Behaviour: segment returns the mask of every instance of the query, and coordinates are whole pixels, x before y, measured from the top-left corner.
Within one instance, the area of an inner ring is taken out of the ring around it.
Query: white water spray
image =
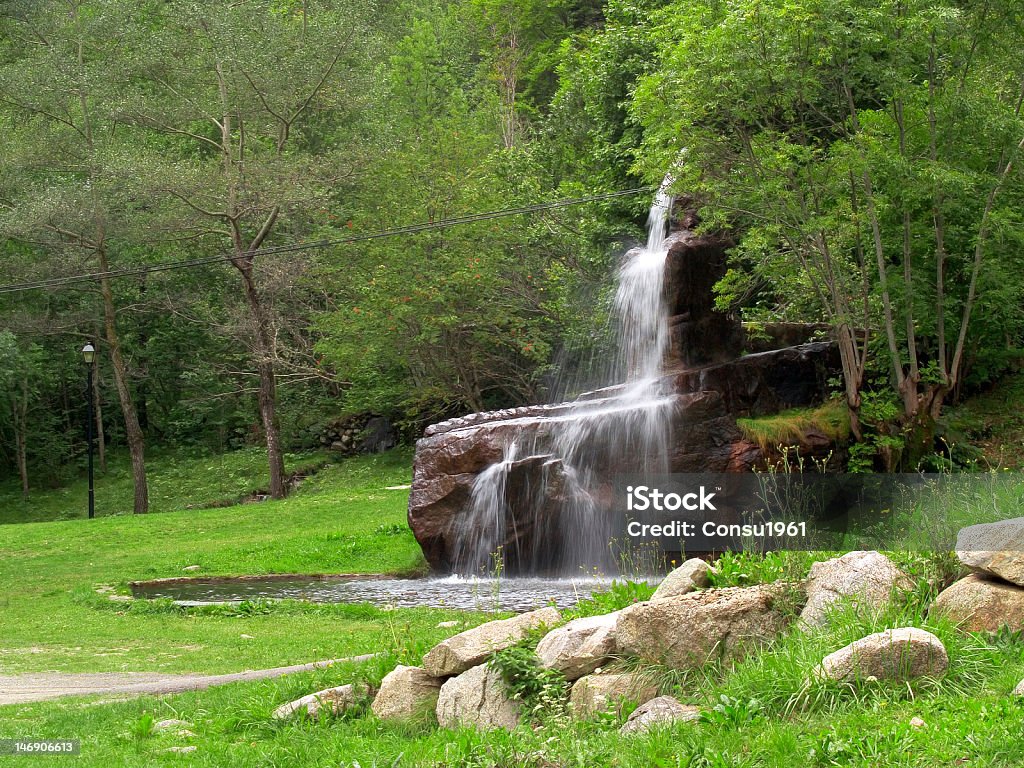
[[[569,573],[616,567],[609,549],[612,522],[598,512],[597,499],[608,491],[616,473],[627,469],[652,474],[667,472],[673,398],[660,390],[659,379],[668,345],[668,318],[664,295],[667,225],[673,200],[668,190],[673,180],[669,175],[663,182],[650,209],[646,244],[627,253],[619,270],[614,306],[617,322],[618,369],[612,384],[620,385],[607,397],[576,401],[569,408],[546,419],[543,427],[506,445],[502,460],[485,469],[475,480],[468,509],[457,522],[454,572],[475,575],[501,567],[495,552],[510,532],[505,529],[510,519],[524,521],[534,542],[532,561],[518,564],[526,570]],[[516,515],[509,514],[510,503],[517,507]],[[551,551],[560,553],[552,563]]]

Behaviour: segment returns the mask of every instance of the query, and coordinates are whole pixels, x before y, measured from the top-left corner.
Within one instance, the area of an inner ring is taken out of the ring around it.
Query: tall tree
[[[274,287],[259,266],[256,253],[279,233],[298,240],[309,231],[314,212],[337,203],[335,197],[354,169],[348,128],[360,106],[360,76],[368,35],[359,3],[300,3],[263,0],[244,4],[203,4],[169,2],[156,12],[158,20],[133,31],[135,48],[127,63],[138,85],[124,106],[121,120],[143,130],[165,135],[169,144],[150,176],[152,193],[177,203],[183,229],[205,238],[206,247],[227,247],[229,264],[236,270],[249,320],[248,342],[258,382],[258,404],[268,455],[271,497],[282,498],[287,490],[277,402],[278,333]]]
[[[104,324],[105,348],[109,354],[131,456],[134,485],[134,512],[145,513],[149,503],[145,463],[145,443],[130,385],[130,377],[121,338],[114,292],[109,275],[120,232],[129,212],[119,184],[126,149],[109,112],[116,85],[124,80],[114,63],[123,44],[120,24],[126,7],[108,0],[54,0],[42,3],[12,2],[5,3],[3,65],[0,71],[0,107],[16,115],[17,129],[6,137],[8,164],[0,193],[0,230],[8,236],[38,243],[58,257],[53,265],[87,267],[98,272]]]
[[[686,148],[679,186],[700,196],[709,226],[728,226],[743,234],[738,254],[759,279],[776,288],[781,305],[823,312],[833,326],[842,356],[846,397],[855,434],[861,435],[862,410],[862,396],[870,371],[886,371],[898,403],[896,424],[882,424],[879,445],[889,467],[930,450],[935,423],[945,397],[963,378],[969,339],[975,334],[984,269],[1010,257],[1007,240],[1022,187],[1015,159],[1024,145],[1024,66],[1013,51],[1023,43],[1018,5],[988,2],[979,10],[912,0],[893,0],[879,5],[858,0],[816,0],[798,5],[775,2],[710,3],[665,14],[660,32],[660,65],[639,84],[632,109],[647,129],[642,164],[655,177]]]

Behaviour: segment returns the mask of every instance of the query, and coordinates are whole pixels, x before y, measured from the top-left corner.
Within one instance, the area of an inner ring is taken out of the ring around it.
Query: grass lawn
[[[114,603],[96,589],[123,591],[130,580],[181,575],[185,566],[200,565],[199,575],[289,572],[412,573],[425,569],[419,548],[404,527],[407,491],[385,489],[409,482],[410,452],[401,450],[380,456],[347,460],[321,470],[286,501],[213,509],[0,525],[0,674],[36,671],[152,671],[218,673],[374,652],[384,654],[371,661],[178,695],[117,701],[96,697],[0,707],[0,738],[82,739],[82,755],[67,762],[90,767],[162,765],[365,768],[372,766],[656,768],[897,767],[967,766],[1008,768],[1024,764],[1024,702],[1008,695],[1024,674],[1024,643],[1019,632],[990,637],[966,634],[929,616],[926,608],[957,565],[948,554],[905,553],[896,560],[918,583],[881,615],[841,610],[828,630],[807,635],[793,630],[764,651],[733,664],[685,674],[653,665],[641,669],[662,691],[703,708],[704,719],[630,738],[617,734],[627,711],[582,724],[571,719],[559,695],[547,699],[534,724],[525,723],[511,733],[440,729],[428,721],[385,725],[360,708],[338,719],[272,721],[274,707],[315,690],[356,680],[375,683],[397,663],[417,664],[429,646],[457,629],[436,626],[451,618],[472,626],[487,616],[429,609],[390,611],[368,605],[310,605],[292,602],[181,610],[167,601]],[[873,631],[910,624],[937,633],[949,651],[950,671],[944,678],[905,685],[867,681],[845,686],[809,682],[809,672],[824,655]],[[730,555],[719,561],[715,587],[803,578],[812,561],[829,553],[770,553],[764,556]],[[180,499],[218,481],[207,476],[212,459],[175,460],[181,480]],[[191,735],[154,732],[153,723],[166,717],[186,720]],[[0,765],[52,766],[57,757],[0,757]],[[256,469],[235,487],[241,495],[259,485]],[[565,694],[558,680],[537,677],[549,693]],[[613,598],[625,605],[639,593],[621,589]],[[35,510],[58,508],[55,500],[39,498]],[[167,753],[168,747],[197,747],[189,754]],[[607,600],[592,610],[617,607]]]
[[[151,512],[166,512],[229,505],[268,486],[266,451],[252,448],[217,455],[169,451],[165,449],[150,450],[147,454],[147,474]],[[87,482],[84,475],[72,482],[57,489],[32,489],[28,499],[23,499],[19,482],[13,476],[0,484],[0,523],[36,522],[85,518],[87,514]],[[96,470],[96,516],[130,514],[133,508],[133,483],[128,455],[124,450],[109,454],[107,472]],[[288,473],[302,473],[329,464],[332,456],[324,451],[302,454],[288,454],[285,459]],[[396,460],[393,467],[396,476],[408,476],[400,468],[410,462]]]
[[[215,673],[296,663],[376,650],[382,625],[380,612],[356,611],[349,606],[295,606],[269,614],[199,616],[148,604],[120,605],[95,592],[99,587],[112,587],[123,594],[129,581],[173,576],[284,573],[416,573],[426,568],[420,550],[405,524],[408,491],[385,489],[410,481],[410,452],[399,450],[385,455],[353,459],[326,468],[303,484],[289,500],[212,509],[115,516],[0,526],[0,673],[43,671],[155,671]],[[216,459],[174,463],[183,478],[219,474]],[[199,564],[196,574],[183,574],[183,567]],[[40,498],[40,508],[55,502]],[[225,460],[242,463],[248,456]],[[432,614],[424,622],[438,622]]]
[[[380,647],[388,655],[362,665],[347,665],[255,683],[239,684],[181,695],[116,702],[69,700],[0,708],[0,737],[81,738],[82,754],[74,764],[91,767],[184,764],[198,766],[329,766],[333,767],[404,766],[523,768],[601,767],[774,768],[781,766],[854,766],[859,768],[961,766],[1004,768],[1021,765],[1021,744],[1024,737],[1024,703],[1008,694],[1024,673],[1024,645],[1019,636],[982,637],[964,634],[948,623],[927,621],[919,594],[913,593],[878,617],[840,610],[831,629],[812,635],[791,632],[765,651],[734,665],[685,674],[650,666],[644,672],[665,691],[705,709],[704,719],[627,738],[617,732],[628,710],[584,723],[573,721],[559,705],[544,709],[539,724],[523,724],[512,732],[439,729],[428,721],[393,724],[378,722],[363,707],[337,719],[274,721],[270,716],[275,706],[311,691],[360,679],[375,682],[397,662],[416,663],[431,638],[414,627],[397,627],[393,638],[382,637]],[[866,681],[849,685],[808,682],[808,672],[826,653],[874,630],[910,623],[930,629],[944,641],[951,659],[950,673],[942,679],[925,679],[910,685]],[[154,733],[153,722],[167,717],[186,720],[190,734]],[[17,766],[53,765],[53,757],[9,758]],[[197,750],[187,755],[165,752],[170,747],[193,747]],[[757,564],[748,562],[744,574],[756,574]]]

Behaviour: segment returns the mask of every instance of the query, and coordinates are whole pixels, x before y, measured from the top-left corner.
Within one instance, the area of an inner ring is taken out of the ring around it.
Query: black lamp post
[[[88,480],[88,518],[93,519],[95,514],[94,495],[94,475],[93,450],[94,412],[93,408],[94,386],[93,380],[95,359],[95,348],[91,343],[87,343],[82,350],[82,354],[87,370],[87,391],[86,395],[87,403]]]

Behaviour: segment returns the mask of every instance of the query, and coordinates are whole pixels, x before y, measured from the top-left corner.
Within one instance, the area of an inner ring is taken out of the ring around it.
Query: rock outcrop
[[[511,699],[499,671],[487,665],[478,665],[449,680],[442,685],[436,708],[438,722],[442,727],[453,728],[462,725],[471,726],[484,730],[498,728],[513,729],[520,723],[520,704]]]
[[[970,526],[961,530],[958,535],[956,545],[957,557],[972,570],[994,576],[1024,588],[1024,518],[1016,518],[1010,520]]]
[[[613,708],[619,708],[625,700],[643,704],[657,696],[657,687],[638,676],[630,673],[595,673],[581,678],[574,683],[570,692],[570,703],[573,715],[576,719],[587,719]]]
[[[794,617],[783,598],[789,590],[788,585],[770,585],[745,588],[712,589],[630,606],[620,612],[616,633],[619,649],[648,661],[664,664],[677,669],[696,668],[710,661],[739,657],[749,650],[773,640],[785,630]]]
[[[669,316],[670,355],[685,367],[692,368],[737,358],[742,350],[744,335],[738,317],[718,310],[715,305],[714,285],[726,274],[728,263],[728,251],[734,244],[730,237],[713,234],[697,235],[686,229],[669,235],[665,269],[665,299]]]
[[[888,630],[867,636],[825,657],[815,671],[816,677],[847,682],[861,681],[871,677],[877,679],[904,681],[922,677],[941,677],[947,672],[949,661],[945,647],[936,636],[924,630],[912,627]]]
[[[689,593],[709,585],[711,569],[707,562],[699,558],[691,558],[668,574],[652,595],[651,600],[657,600]]]
[[[714,286],[726,275],[733,239],[727,233],[695,232],[700,217],[692,210],[680,213],[664,242],[666,253],[661,284],[667,345],[661,381],[652,389],[671,399],[669,412],[656,420],[670,431],[667,467],[673,473],[742,472],[769,462],[760,447],[741,433],[735,418],[771,414],[784,409],[818,404],[829,397],[828,380],[841,371],[837,345],[820,339],[828,328],[791,324],[762,327],[747,337],[736,313],[722,312],[715,303]],[[552,439],[556,425],[607,405],[607,419],[643,422],[651,403],[635,403],[616,397],[625,390],[621,384],[582,395],[576,401],[471,414],[430,426],[417,443],[408,513],[408,521],[432,569],[477,571],[486,555],[501,548],[506,574],[552,572],[581,565],[564,561],[572,533],[565,502],[566,477],[577,477],[576,467],[566,467]],[[504,513],[482,555],[476,549],[467,559],[459,545],[468,531],[481,527],[466,521],[475,481],[486,468],[504,460],[507,445],[528,446],[524,454],[509,464],[502,494],[492,505]],[[594,428],[595,438],[582,440],[590,449],[585,475],[605,478],[649,471],[651,464],[641,451],[618,451],[600,436],[622,432]],[[601,521],[623,510],[613,509],[614,489],[610,483],[585,490],[598,507],[591,519]],[[801,456],[823,458],[832,454],[833,441],[823,433],[807,432],[798,449]],[[771,337],[790,347],[768,349]],[[749,354],[742,356],[744,345],[756,335],[760,346],[747,343]]]
[[[886,556],[874,551],[853,551],[831,560],[815,562],[811,567],[805,587],[807,602],[801,614],[801,623],[808,628],[824,625],[829,608],[840,600],[849,599],[861,607],[879,608],[887,604],[895,589],[912,589],[912,582]]]
[[[561,616],[557,609],[549,607],[518,615],[508,619],[489,622],[446,639],[425,654],[423,658],[423,669],[433,677],[446,677],[459,674],[481,663],[494,653],[509,647],[523,638],[528,631],[544,626],[553,627],[561,621]]]
[[[1004,625],[1013,631],[1024,630],[1024,588],[976,572],[958,581],[942,592],[930,608],[930,615],[943,616],[955,622],[965,631],[980,632],[994,632]]]
[[[654,727],[700,719],[701,710],[698,706],[684,705],[671,696],[660,696],[643,704],[631,713],[626,722],[620,729],[621,734],[634,734],[643,733]]]
[[[429,674],[421,668],[399,665],[384,677],[379,690],[371,706],[373,713],[382,720],[406,720],[415,718],[434,709],[443,680]]]
[[[347,684],[316,692],[280,706],[273,712],[273,717],[280,720],[287,719],[301,712],[305,716],[317,720],[326,710],[337,716],[357,704],[370,695],[371,691],[369,687],[364,684]]]
[[[614,613],[582,618],[571,621],[547,634],[536,647],[536,654],[542,666],[562,672],[568,680],[573,681],[592,672],[603,664],[616,649],[615,633],[619,613]]]

